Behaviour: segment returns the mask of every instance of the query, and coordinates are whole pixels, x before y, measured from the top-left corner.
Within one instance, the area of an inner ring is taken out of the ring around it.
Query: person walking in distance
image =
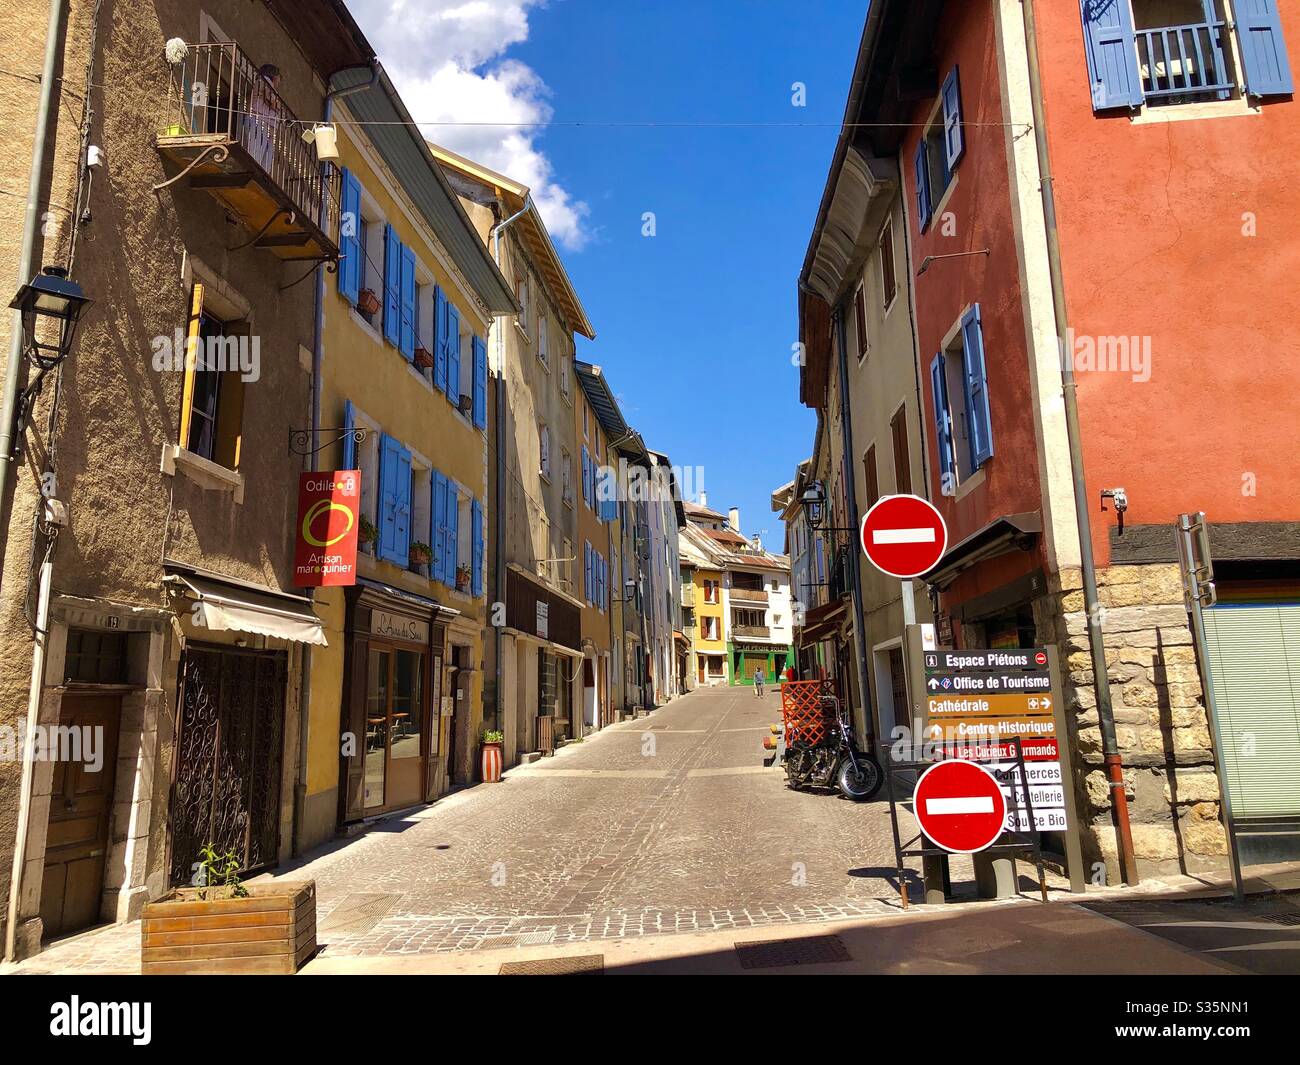
[[[762,668],[758,668],[755,672],[753,678],[754,682],[755,694],[760,697],[764,695],[764,689],[765,675]]]

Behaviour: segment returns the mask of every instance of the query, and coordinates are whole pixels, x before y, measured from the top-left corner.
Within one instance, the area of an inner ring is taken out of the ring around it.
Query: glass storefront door
[[[371,643],[368,657],[366,716],[365,809],[370,810],[401,807],[422,801],[422,787],[425,713],[424,704],[424,652]]]

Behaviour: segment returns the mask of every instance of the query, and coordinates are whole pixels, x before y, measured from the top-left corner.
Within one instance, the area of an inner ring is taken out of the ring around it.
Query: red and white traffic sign
[[[914,812],[923,833],[939,847],[952,853],[976,853],[992,845],[1003,832],[1007,814],[1006,801],[1001,787],[995,776],[983,766],[969,761],[953,760],[940,762],[927,769],[917,781],[913,798]]]
[[[947,529],[942,515],[929,501],[913,495],[897,495],[880,498],[863,517],[861,528],[862,546],[870,562],[883,573],[906,580],[920,576],[933,568],[943,556],[947,547]]]

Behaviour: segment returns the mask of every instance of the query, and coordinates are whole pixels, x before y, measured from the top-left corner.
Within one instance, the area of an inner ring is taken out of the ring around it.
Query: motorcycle
[[[846,798],[856,802],[867,801],[875,795],[883,783],[883,773],[879,764],[871,755],[857,749],[848,715],[838,699],[832,696],[823,696],[823,703],[833,708],[834,723],[824,741],[813,745],[797,740],[786,748],[784,761],[788,785],[795,788],[824,787],[837,787]]]

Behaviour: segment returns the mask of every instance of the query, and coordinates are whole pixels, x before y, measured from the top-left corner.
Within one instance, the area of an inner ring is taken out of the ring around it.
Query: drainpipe
[[[856,668],[864,715],[864,737],[867,748],[874,748],[875,728],[872,702],[867,673],[865,618],[862,600],[861,581],[861,554],[851,540],[847,548],[850,561],[854,618],[854,639],[856,654]],[[854,470],[856,464],[851,425],[847,360],[847,338],[843,314],[837,311],[834,317],[834,327],[837,331],[839,356],[838,365],[842,445],[846,461],[844,473],[848,511],[850,515],[858,515]]]
[[[495,416],[494,432],[497,470],[494,509],[494,523],[496,528],[494,569],[498,596],[505,602],[506,567],[504,549],[506,526],[504,509],[505,487],[506,382],[505,373],[505,328],[498,319],[496,343],[498,378],[494,404]],[[498,627],[494,641],[494,669],[496,678],[491,728],[502,731],[502,694],[503,662],[501,633]],[[532,207],[531,194],[527,194],[520,210],[492,227],[490,233],[495,264],[501,271],[501,234]]]
[[[26,284],[31,279],[42,180],[52,146],[49,130],[49,123],[56,86],[55,73],[61,50],[65,0],[50,0],[46,44],[30,174],[18,270],[18,285]],[[12,312],[10,349],[6,368],[3,396],[0,400],[0,510],[2,510],[11,462],[22,429],[15,424],[20,379],[24,378],[21,311]],[[3,537],[7,544],[7,531]]]
[[[299,739],[298,778],[295,786],[291,853],[295,857],[301,852],[301,837],[307,789],[306,770],[308,757],[313,645],[306,645],[303,654],[301,693],[299,703]],[[325,284],[325,271],[318,268],[314,289],[314,304],[311,393],[311,448],[310,469],[314,472],[318,467],[319,434],[321,415],[321,382],[323,362],[323,331]],[[368,81],[345,89],[329,89],[324,96],[323,123],[331,122],[334,100],[369,89],[377,82],[379,69],[376,62],[363,67],[371,73]],[[319,225],[325,232],[327,220],[327,198],[322,194]],[[326,189],[328,163],[320,163],[321,190]],[[330,84],[342,71],[337,71],[327,80]]]
[[[1101,623],[1086,482],[1084,469],[1075,380],[1071,359],[1061,358],[1062,384],[1078,535],[1087,626],[1104,760],[1110,787],[1112,809],[1124,882],[1130,886],[1139,883],[1122,772],[1122,760],[1118,750]],[[1034,0],[1023,0],[1024,24],[1034,125],[1056,328],[1060,344],[1069,334],[1052,171],[1046,136],[1046,119],[1037,41]]]

